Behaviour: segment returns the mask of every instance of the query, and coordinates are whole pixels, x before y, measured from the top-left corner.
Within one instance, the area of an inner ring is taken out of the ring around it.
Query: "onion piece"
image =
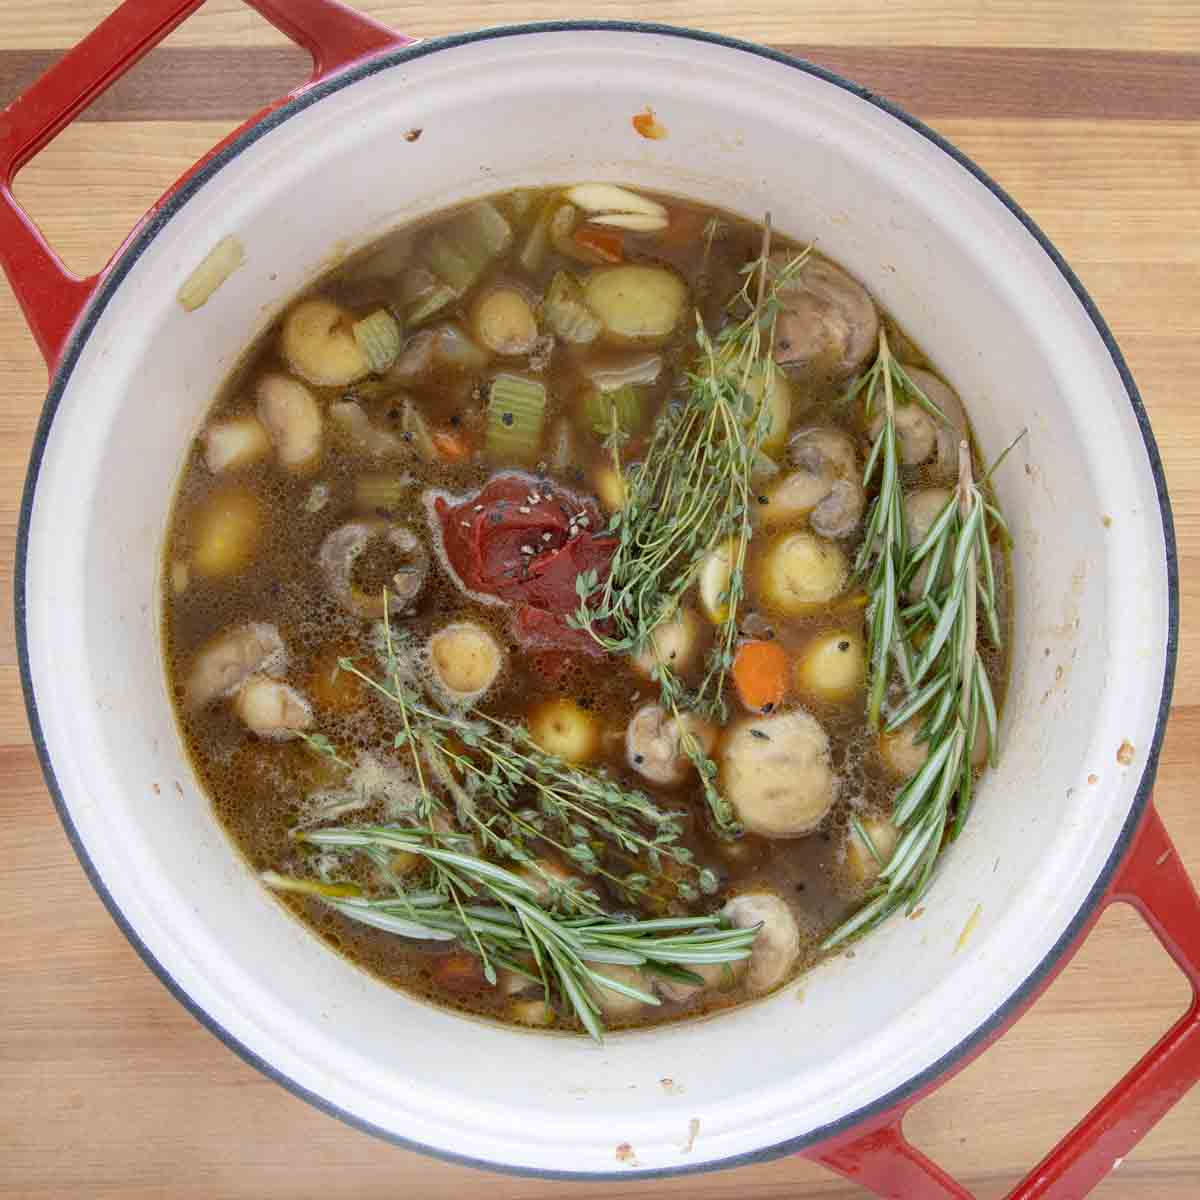
[[[624,229],[636,232],[657,232],[668,228],[669,220],[665,215],[661,216],[639,213],[617,212],[589,216],[589,224]]]
[[[565,195],[570,201],[589,213],[632,213],[663,218],[665,223],[667,209],[659,203],[620,186],[604,183],[586,183],[567,188]]]

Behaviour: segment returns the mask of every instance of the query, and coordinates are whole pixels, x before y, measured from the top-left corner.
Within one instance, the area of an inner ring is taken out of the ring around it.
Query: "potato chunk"
[[[528,724],[530,734],[536,744],[547,753],[573,763],[586,763],[596,756],[600,746],[600,732],[596,717],[568,697],[541,703],[530,715]]]
[[[200,435],[206,465],[213,474],[217,474],[249,465],[262,459],[270,452],[271,444],[267,432],[260,421],[252,414],[248,413],[209,424]]]
[[[234,575],[245,569],[255,557],[263,532],[263,516],[261,502],[251,491],[226,487],[212,493],[194,516],[192,535],[194,550],[191,562],[198,573],[210,579],[218,579]]]
[[[816,829],[833,805],[838,783],[831,765],[828,736],[815,718],[801,709],[743,721],[727,732],[720,755],[720,789],[748,831],[775,838],[799,837]]]
[[[687,287],[679,276],[663,267],[632,264],[592,271],[584,284],[584,300],[588,308],[598,317],[610,339],[623,342],[658,343],[664,340],[679,326],[687,299]]]

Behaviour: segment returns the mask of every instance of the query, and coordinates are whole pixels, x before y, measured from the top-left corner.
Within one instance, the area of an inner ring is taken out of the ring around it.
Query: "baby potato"
[[[686,285],[678,275],[664,267],[630,264],[592,271],[584,285],[584,303],[600,320],[610,340],[654,344],[664,341],[679,325],[688,296]]]
[[[262,377],[257,387],[258,415],[276,449],[280,464],[284,469],[297,474],[308,473],[320,463],[323,435],[323,422],[319,406],[309,389],[299,382],[279,373],[270,373]]]
[[[729,612],[729,591],[732,580],[738,545],[737,538],[731,537],[709,551],[699,570],[699,595],[701,606],[706,616],[716,625],[726,620]]]
[[[765,392],[765,403],[769,416],[767,430],[761,445],[763,452],[771,456],[778,454],[786,444],[793,404],[793,386],[780,367],[772,364],[768,375],[762,367],[754,369],[747,382],[747,392],[756,404],[763,402]]]
[[[515,287],[499,286],[488,291],[476,302],[472,315],[472,331],[479,342],[497,354],[508,356],[527,354],[532,350],[538,336],[538,325],[533,309],[523,293]]]
[[[672,619],[659,625],[651,635],[642,651],[633,658],[633,666],[643,675],[650,677],[660,662],[668,666],[675,672],[685,672],[694,660],[699,640],[700,620],[693,610],[684,608],[678,611]]]
[[[503,665],[503,652],[493,636],[485,629],[471,622],[455,622],[436,632],[430,639],[429,648],[430,663],[437,681],[454,701],[467,701],[477,699],[493,684]]]
[[[628,490],[623,476],[617,472],[613,466],[606,464],[593,468],[592,481],[595,493],[602,507],[609,512],[615,512],[625,507],[628,497]]]
[[[891,856],[899,839],[899,830],[888,820],[875,817],[865,817],[859,823],[862,830],[870,840],[871,846],[866,845],[858,828],[851,824],[846,831],[845,849],[847,869],[853,882],[858,885],[870,883],[876,878]]]
[[[530,998],[517,998],[510,1003],[508,1011],[509,1018],[519,1024],[536,1027],[549,1027],[555,1023],[555,1011],[544,999]]]
[[[848,579],[849,567],[845,554],[836,543],[823,539],[808,531],[796,531],[784,535],[775,541],[762,562],[760,580],[764,598],[768,605],[784,615],[802,615],[830,601],[842,591]]]
[[[280,335],[280,349],[283,357],[295,374],[310,383],[322,386],[344,386],[364,378],[369,372],[369,361],[353,335],[353,318],[337,305],[323,298],[309,298],[294,306],[284,319]]]
[[[260,421],[252,414],[247,413],[210,424],[200,435],[206,465],[211,472],[215,474],[249,465],[265,457],[272,447],[267,432]]]
[[[241,488],[223,488],[210,495],[193,518],[193,544],[192,565],[201,575],[211,579],[223,578],[239,573],[254,559],[262,536],[263,516],[261,503],[253,493]]]
[[[808,644],[797,661],[795,669],[795,682],[798,689],[817,699],[829,702],[843,702],[853,699],[864,687],[866,674],[866,649],[861,635],[846,629],[825,632]]]
[[[564,697],[539,704],[530,715],[528,725],[530,734],[535,743],[547,753],[573,763],[585,763],[594,758],[600,747],[600,729],[596,717],[569,698]]]

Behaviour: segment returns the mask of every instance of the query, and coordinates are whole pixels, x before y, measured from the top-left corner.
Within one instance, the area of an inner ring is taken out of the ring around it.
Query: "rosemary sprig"
[[[263,881],[281,890],[305,891],[348,918],[399,936],[420,940],[456,940],[481,959],[487,980],[495,982],[497,965],[529,978],[566,1002],[592,1037],[599,1041],[604,1033],[596,991],[610,990],[655,1006],[661,1002],[652,993],[606,976],[591,965],[618,964],[643,967],[699,982],[686,966],[735,962],[749,957],[758,928],[736,929],[723,926],[718,916],[625,921],[603,914],[567,918],[545,907],[530,881],[457,845],[439,846],[423,833],[392,826],[326,828],[294,835],[304,843],[344,852],[363,852],[379,863],[402,851],[419,855],[440,867],[445,884],[437,890],[408,891],[392,879],[392,895],[379,898],[348,894],[336,885],[310,889],[305,882],[268,872]]]
[[[848,400],[864,392],[865,415],[869,421],[882,406],[883,421],[869,452],[863,476],[864,487],[870,488],[878,475],[878,492],[868,515],[863,542],[854,565],[855,576],[866,581],[870,595],[867,613],[868,653],[870,668],[867,715],[870,726],[877,730],[890,674],[890,663],[894,661],[906,686],[912,684],[913,670],[905,624],[899,605],[900,584],[909,553],[908,549],[895,414],[897,403],[917,403],[939,418],[944,419],[940,411],[924,394],[892,354],[884,327],[880,326],[877,357],[869,370],[849,389]]]
[[[866,933],[902,907],[911,913],[928,891],[937,859],[946,843],[960,835],[972,807],[975,776],[974,756],[977,731],[983,731],[989,761],[995,764],[997,749],[997,713],[980,645],[983,635],[998,648],[1002,645],[988,523],[998,511],[986,499],[981,484],[974,479],[970,448],[965,440],[960,443],[958,486],[922,541],[903,558],[897,584],[905,586],[926,563],[927,572],[920,599],[897,614],[901,636],[926,635],[918,657],[912,665],[904,699],[886,714],[886,732],[892,732],[915,717],[924,717],[917,738],[929,746],[925,764],[896,793],[891,817],[900,834],[896,847],[882,869],[866,904],[823,942],[825,949]]]

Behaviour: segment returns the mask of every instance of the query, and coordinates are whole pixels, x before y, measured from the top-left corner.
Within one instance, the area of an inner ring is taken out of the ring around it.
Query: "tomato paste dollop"
[[[618,541],[603,532],[603,519],[595,502],[548,482],[519,474],[502,474],[493,477],[480,491],[461,499],[435,494],[432,507],[440,528],[442,543],[448,564],[466,590],[505,601],[513,606],[513,633],[521,644],[539,649],[578,651],[600,657],[605,652],[587,632],[570,626],[566,618],[579,608],[576,580],[583,572],[595,570],[600,581],[606,579]]]

